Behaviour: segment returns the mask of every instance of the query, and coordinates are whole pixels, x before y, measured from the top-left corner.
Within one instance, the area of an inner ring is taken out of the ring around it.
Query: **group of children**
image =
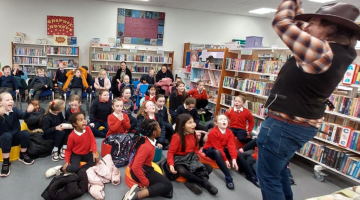
[[[212,167],[199,162],[198,154],[199,148],[203,146],[202,151],[206,156],[215,161],[225,176],[226,186],[230,189],[234,189],[234,183],[228,170],[232,167],[246,174],[246,178],[258,187],[255,171],[248,166],[242,155],[242,150],[238,151],[234,143],[234,135],[243,143],[250,143],[254,141],[247,137],[253,128],[253,119],[251,114],[243,105],[245,99],[240,96],[235,98],[234,107],[228,110],[225,115],[219,115],[214,118],[215,127],[207,134],[207,127],[201,124],[198,111],[207,105],[207,97],[203,81],[197,82],[197,88],[188,92],[185,91],[185,85],[179,78],[170,96],[170,108],[171,121],[169,123],[168,110],[164,103],[168,100],[164,95],[156,94],[157,89],[153,84],[149,85],[144,102],[140,106],[135,119],[133,115],[134,103],[128,75],[123,75],[123,82],[120,86],[121,90],[121,98],[110,99],[109,82],[105,71],[101,71],[94,85],[98,92],[98,98],[91,104],[89,122],[87,124],[85,111],[81,109],[81,95],[75,89],[69,100],[69,106],[65,113],[65,118],[62,113],[65,109],[65,102],[59,98],[49,102],[47,109],[40,108],[38,100],[34,99],[30,100],[27,112],[23,112],[13,107],[12,96],[6,92],[0,93],[0,114],[4,119],[0,139],[4,160],[0,176],[8,176],[10,172],[9,154],[11,146],[21,144],[21,152],[19,160],[26,164],[33,164],[34,160],[27,156],[26,149],[29,143],[30,132],[26,131],[21,131],[19,119],[24,119],[31,131],[38,129],[43,131],[43,140],[54,140],[54,146],[52,152],[52,161],[65,160],[65,164],[48,170],[45,175],[49,177],[55,174],[77,172],[81,160],[87,162],[86,167],[94,166],[98,158],[95,137],[106,137],[113,134],[133,132],[138,138],[133,147],[130,162],[131,175],[134,180],[146,187],[142,189],[135,186],[125,195],[124,199],[141,199],[148,196],[165,196],[172,192],[172,185],[169,180],[155,172],[151,165],[154,156],[155,148],[169,149],[167,158],[167,162],[171,173],[180,175],[186,179],[185,185],[196,194],[201,194],[204,187],[211,195],[216,195],[218,191],[208,180],[209,175],[212,171]],[[85,73],[74,69],[75,76],[70,81],[58,77],[57,86],[61,85],[63,90],[70,85],[85,84],[86,77],[80,77]],[[42,81],[44,70],[38,69],[38,76],[32,81],[33,85],[41,84],[45,87],[49,85]],[[59,67],[59,73],[68,74],[65,70]],[[142,84],[147,84],[148,79],[143,80]],[[193,173],[195,168],[198,173]],[[172,124],[176,124],[174,130]]]

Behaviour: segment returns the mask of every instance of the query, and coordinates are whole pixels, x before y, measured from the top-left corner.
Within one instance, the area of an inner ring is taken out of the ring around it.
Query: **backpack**
[[[112,145],[111,152],[111,156],[115,166],[118,168],[118,167],[122,167],[128,165],[133,144],[132,138],[129,134],[125,133],[118,133],[120,134],[116,134],[108,136],[104,141],[105,144]]]

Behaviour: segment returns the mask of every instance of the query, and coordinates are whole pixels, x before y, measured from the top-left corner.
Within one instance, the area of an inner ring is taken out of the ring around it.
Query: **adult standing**
[[[159,70],[156,76],[156,82],[158,82],[164,78],[170,78],[174,83],[174,78],[172,73],[169,69],[168,71],[167,65],[162,65],[160,72]],[[163,90],[160,86],[159,88],[159,93],[165,95],[165,90]]]
[[[327,99],[342,79],[348,67],[356,57],[355,45],[360,36],[360,26],[353,22],[359,17],[359,11],[355,6],[344,3],[335,3],[322,6],[315,14],[302,14],[301,0],[284,0],[280,5],[273,21],[273,26],[276,32],[292,52],[294,56],[285,63],[280,72],[265,106],[269,109],[268,115],[262,125],[257,141],[259,157],[258,156],[257,172],[264,200],[292,200],[293,196],[286,165],[294,154],[297,149],[301,148],[304,144],[315,136],[322,122],[326,104],[332,105]],[[310,23],[304,27],[303,21]]]
[[[126,75],[128,75],[130,80],[130,84],[132,84],[132,74],[130,70],[130,69],[127,68],[125,60],[120,63],[120,68],[118,69],[115,77],[115,81],[113,81],[113,92],[116,97],[120,96],[121,92],[122,91],[118,91],[118,84],[121,84],[123,81],[123,77]]]

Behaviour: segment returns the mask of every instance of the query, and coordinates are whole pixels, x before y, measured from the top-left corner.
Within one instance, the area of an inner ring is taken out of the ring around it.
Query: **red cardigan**
[[[197,154],[198,144],[197,146],[197,141],[193,134],[186,134],[185,137],[185,150],[183,153],[181,150],[181,143],[179,135],[177,133],[173,135],[171,141],[170,146],[167,153],[167,162],[169,166],[172,165],[174,165],[174,155],[179,155],[184,156],[192,152],[196,152]]]
[[[149,95],[148,95],[145,96],[145,101],[151,101],[155,103],[156,95],[155,95],[151,100]]]
[[[151,167],[152,165],[152,161],[154,157],[155,153],[155,148],[146,137],[145,139],[145,143],[140,146],[137,151],[132,163],[131,162],[130,168],[137,178],[139,179],[140,183],[147,187],[149,186],[149,181],[146,176],[143,169],[143,165],[147,165]]]
[[[108,128],[108,132],[106,136],[107,137],[110,135],[120,133],[127,133],[131,125],[130,126],[130,121],[128,115],[123,113],[119,113],[123,115],[123,119],[121,122],[113,113],[108,116],[108,121],[107,119],[109,130]]]
[[[198,92],[197,88],[196,88],[192,90],[187,92],[189,96],[194,97],[192,98],[206,100],[207,98],[207,94],[205,89],[203,90],[201,94]]]
[[[80,136],[75,133],[74,130],[71,133],[68,138],[67,144],[67,148],[65,151],[65,162],[71,163],[70,162],[71,154],[74,153],[80,155],[85,155],[92,151],[93,153],[97,152],[97,146],[94,135],[93,134],[89,126],[86,126],[85,133],[84,133]]]
[[[229,127],[233,128],[244,129],[242,130],[247,130],[247,132],[251,132],[252,131],[255,124],[254,119],[251,112],[248,109],[244,108],[243,109],[238,115],[238,113],[234,111],[234,108],[230,108],[232,109],[226,111],[225,114],[229,119],[230,121]],[[248,124],[248,128],[246,128],[247,126],[247,122]]]
[[[208,139],[203,148],[207,150],[208,148],[212,147],[220,151],[222,155],[223,160],[226,161],[228,160],[225,153],[224,152],[224,148],[226,148],[227,147],[231,157],[231,159],[237,159],[238,152],[237,152],[234,141],[234,136],[230,129],[226,129],[225,135],[224,133],[223,135],[217,126],[210,131],[208,135]]]

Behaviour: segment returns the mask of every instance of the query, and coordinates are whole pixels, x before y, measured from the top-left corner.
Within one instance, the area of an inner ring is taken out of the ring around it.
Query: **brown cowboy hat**
[[[359,16],[360,12],[358,8],[353,5],[346,3],[333,3],[325,5],[324,5],[319,8],[315,13],[300,14],[300,15],[295,16],[295,19],[307,22],[310,21],[311,18],[315,17],[319,17],[319,18],[328,20],[334,23],[339,24],[344,27],[346,27],[355,31],[357,35],[357,38],[360,39],[360,27],[355,21]]]

